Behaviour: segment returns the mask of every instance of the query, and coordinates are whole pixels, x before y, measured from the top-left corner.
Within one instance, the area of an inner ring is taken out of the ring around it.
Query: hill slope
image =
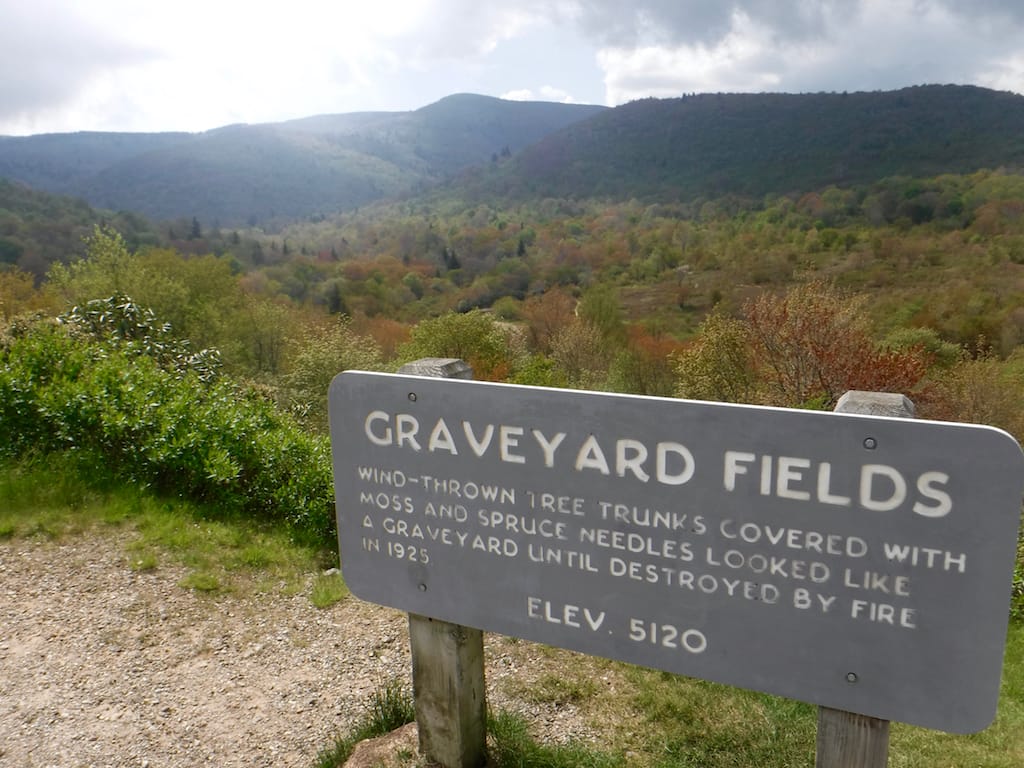
[[[412,112],[360,113],[321,116],[274,124],[228,126],[199,134],[82,133],[0,138],[0,176],[53,193],[80,196],[98,208],[134,210],[156,218],[197,216],[205,222],[227,225],[293,219],[350,208],[441,180],[470,165],[486,162],[506,148],[514,152],[565,126],[603,111],[604,107],[507,101],[462,93]]]
[[[922,86],[887,92],[836,94],[709,94],[662,100],[647,99],[629,103],[553,134],[503,166],[500,173],[487,174],[469,183],[481,194],[493,197],[587,196],[664,201],[728,195],[757,196],[811,191],[832,184],[855,185],[894,175],[931,176],[943,173],[967,173],[981,168],[1024,167],[1024,97],[975,87],[951,86]]]

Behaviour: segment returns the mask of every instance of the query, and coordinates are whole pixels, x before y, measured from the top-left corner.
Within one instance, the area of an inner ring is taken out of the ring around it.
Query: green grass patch
[[[186,571],[178,583],[183,587],[207,594],[224,592],[293,594],[307,588],[308,575],[334,563],[337,554],[294,543],[285,525],[241,517],[210,514],[211,510],[188,500],[161,497],[144,488],[124,484],[109,486],[92,482],[74,455],[65,454],[0,466],[0,540],[42,538],[59,542],[95,529],[125,532],[125,561],[130,569],[145,573],[166,566],[184,567]],[[340,577],[329,588],[333,595],[345,589]]]
[[[630,668],[626,674],[634,689],[633,704],[642,717],[643,726],[638,741],[630,747],[646,756],[646,764],[676,768],[688,767],[721,768],[740,766],[784,766],[813,765],[816,716],[815,707],[802,703],[640,668]]]
[[[666,768],[755,768],[789,768],[814,765],[817,707],[799,702],[625,665],[622,669],[633,689],[632,706],[641,716],[642,725],[634,736],[607,746],[616,751],[627,750],[635,754],[628,764]],[[1010,626],[1005,656],[1002,688],[996,720],[987,730],[971,735],[948,734],[894,722],[891,729],[889,767],[894,768],[958,768],[963,765],[978,768],[1007,768],[1024,765],[1024,626],[1016,622]]]
[[[323,574],[317,577],[313,583],[310,598],[313,605],[321,609],[329,607],[344,599],[349,593],[340,573],[334,572]]]
[[[487,765],[492,768],[617,768],[627,765],[624,755],[599,750],[575,742],[551,745],[540,744],[529,735],[526,721],[521,716],[506,712],[499,712],[489,718],[488,725],[489,742],[488,747],[489,760]]]

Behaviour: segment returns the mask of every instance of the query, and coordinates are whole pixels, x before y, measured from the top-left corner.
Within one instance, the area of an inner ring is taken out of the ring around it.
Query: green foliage
[[[159,323],[153,310],[138,305],[128,296],[118,294],[106,299],[89,300],[84,306],[76,306],[56,319],[68,328],[72,334],[108,344],[128,353],[134,352],[152,358],[163,368],[180,376],[193,372],[202,382],[212,382],[217,376],[221,367],[220,354],[217,349],[204,349],[193,353],[188,340],[174,337],[170,323]]]
[[[323,432],[327,431],[327,394],[330,383],[334,376],[346,370],[378,371],[384,368],[380,348],[372,338],[355,332],[349,318],[341,317],[333,324],[309,328],[301,338],[290,343],[294,353],[289,372],[283,379],[289,406],[304,426]]]
[[[91,209],[83,200],[53,195],[38,191],[43,187],[30,188],[0,177],[0,271],[5,264],[16,266],[37,278],[42,277],[53,263],[64,262],[82,251],[82,240],[101,222],[111,223],[124,232],[133,243],[156,243],[158,238],[151,225],[140,217],[129,213],[112,214]]]
[[[422,358],[457,358],[465,361],[472,367],[476,380],[503,380],[509,376],[516,364],[519,355],[511,333],[496,322],[491,314],[476,310],[466,313],[450,313],[422,321],[411,330],[409,341],[400,347],[397,357],[404,362],[409,362]]]
[[[225,515],[244,514],[287,523],[297,535],[324,543],[334,537],[334,518],[329,447],[325,438],[310,437],[268,401],[246,394],[226,379],[203,381],[194,371],[166,371],[157,360],[119,342],[102,342],[69,333],[67,327],[38,322],[7,342],[0,356],[0,430],[7,438],[0,447],[1,456],[72,452],[98,476],[138,482],[164,493],[191,498]]]
[[[577,316],[597,329],[604,340],[609,343],[622,342],[625,337],[625,330],[620,303],[609,285],[600,284],[588,289],[581,298],[577,308]]]
[[[598,327],[589,322],[580,320],[565,326],[555,333],[550,340],[552,359],[571,387],[583,389],[604,389],[607,381],[608,369],[614,355],[612,347]]]
[[[259,310],[259,302],[246,302],[228,259],[209,256],[185,258],[175,252],[151,249],[145,252],[131,252],[123,237],[114,229],[97,227],[87,242],[87,257],[67,264],[54,264],[48,275],[47,290],[69,306],[85,307],[90,301],[112,296],[129,296],[141,306],[146,307],[171,326],[180,338],[188,338],[198,345],[223,349],[232,369],[250,369],[256,332],[244,321]],[[279,317],[276,324],[281,334],[285,332]]]
[[[551,358],[538,354],[530,356],[520,363],[515,373],[510,379],[510,383],[535,386],[556,387],[568,387],[568,382],[564,373]]]
[[[751,198],[821,189],[830,185],[866,184],[898,174],[926,177],[941,173],[970,173],[982,168],[1021,167],[1024,151],[1018,139],[1024,120],[1024,97],[974,87],[921,86],[886,92],[795,94],[701,94],[671,99],[639,99],[576,124],[521,154],[499,172],[478,178],[475,193],[495,197],[590,197],[657,201],[725,199],[742,195]],[[910,224],[958,213],[958,198],[944,200],[924,188],[907,190],[910,196],[877,202],[883,215],[904,217]],[[826,217],[822,222],[829,228],[835,223]]]
[[[698,337],[692,346],[678,354],[675,359],[677,379],[677,396],[690,399],[738,403],[753,402],[755,398],[755,381],[746,326],[742,322],[716,310],[709,315],[700,326]]]

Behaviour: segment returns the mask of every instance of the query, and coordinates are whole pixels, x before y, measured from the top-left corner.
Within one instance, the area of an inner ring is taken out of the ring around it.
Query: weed
[[[326,573],[317,577],[313,584],[310,599],[314,606],[321,609],[329,607],[344,599],[348,594],[348,589],[339,573]]]
[[[493,768],[618,768],[625,765],[625,757],[598,751],[577,743],[558,745],[540,745],[529,736],[525,720],[521,716],[505,712],[499,712],[491,717],[488,722],[489,742],[489,765]]]
[[[200,592],[213,593],[221,591],[223,587],[221,582],[216,575],[202,571],[193,571],[185,576],[179,583],[179,586]]]
[[[149,552],[143,552],[129,559],[129,567],[133,570],[139,572],[147,572],[155,570],[158,564],[158,559],[155,553]]]
[[[397,679],[391,679],[378,686],[368,699],[363,716],[357,723],[350,734],[337,737],[332,745],[321,750],[316,759],[315,768],[335,768],[345,762],[359,742],[386,734],[414,720],[415,714],[411,692],[403,682]]]

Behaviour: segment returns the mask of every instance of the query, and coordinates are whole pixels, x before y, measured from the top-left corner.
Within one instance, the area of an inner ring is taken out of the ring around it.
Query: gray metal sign
[[[955,732],[979,731],[992,721],[997,703],[1024,474],[1021,449],[1008,434],[989,427],[674,400],[348,371],[335,378],[329,396],[340,551],[344,576],[353,593],[366,600],[468,626],[872,716]]]

